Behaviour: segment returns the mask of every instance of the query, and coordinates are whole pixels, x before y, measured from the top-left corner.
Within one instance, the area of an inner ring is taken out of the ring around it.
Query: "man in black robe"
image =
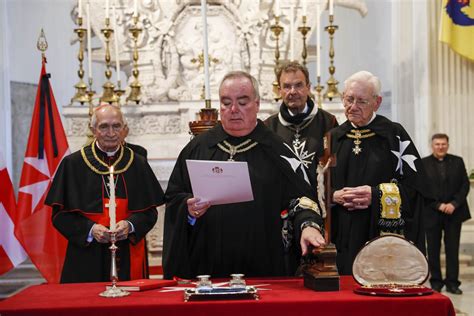
[[[410,137],[401,125],[375,113],[381,104],[380,85],[379,79],[367,71],[362,71],[354,74],[345,81],[345,88],[343,96],[343,102],[347,119],[345,123],[331,131],[332,149],[336,156],[337,164],[332,171],[333,206],[332,211],[333,240],[337,249],[337,264],[340,274],[351,274],[353,261],[358,252],[367,241],[383,233],[400,233],[413,242],[420,250],[424,251],[424,231],[422,225],[422,212],[425,198],[430,195],[423,182],[424,170],[418,153]]]
[[[322,156],[324,151],[324,144],[323,139],[327,132],[338,125],[335,116],[324,110],[318,107],[310,97],[310,87],[309,74],[307,68],[295,61],[285,63],[278,69],[277,76],[279,86],[279,90],[282,101],[279,112],[271,116],[265,120],[265,124],[273,131],[283,138],[285,142],[297,156],[299,156],[302,162],[301,166],[304,170],[304,176],[311,184],[313,188],[317,188],[316,172],[319,160]]]
[[[163,265],[165,278],[179,277],[184,278],[192,278],[206,273],[214,277],[228,277],[233,273],[243,273],[247,276],[274,276],[291,275],[295,273],[297,264],[297,256],[308,252],[308,246],[319,247],[325,244],[321,232],[322,220],[318,204],[310,200],[311,187],[294,172],[287,159],[297,160],[285,146],[280,138],[264,126],[263,122],[257,120],[259,105],[258,82],[246,72],[230,72],[224,77],[219,90],[221,123],[209,131],[194,138],[181,152],[171,176],[166,193],[167,208],[165,213]],[[186,165],[186,159],[224,161],[230,159],[237,161],[247,161],[254,201],[212,206],[193,195]]]
[[[431,275],[430,279],[431,287],[439,293],[445,284],[446,290],[454,294],[462,294],[462,290],[458,287],[462,284],[459,279],[459,251],[462,223],[471,218],[467,197],[470,189],[470,185],[463,159],[459,156],[448,154],[449,144],[449,137],[445,134],[435,134],[432,138],[432,155],[422,159],[435,199],[426,209],[425,216],[428,257]],[[443,280],[441,269],[440,258],[441,240],[443,236],[446,256],[446,276]]]
[[[64,158],[58,169],[46,199],[46,204],[52,206],[53,210],[52,220],[55,227],[68,241],[65,260],[61,276],[61,283],[110,281],[110,231],[108,227],[110,222],[108,206],[110,194],[109,190],[110,166],[114,167],[114,173],[116,204],[116,236],[118,249],[117,254],[117,266],[119,280],[139,279],[147,276],[145,236],[153,227],[157,219],[156,207],[163,204],[163,192],[153,172],[143,156],[135,154],[128,147],[122,146],[123,115],[118,107],[111,105],[102,105],[95,110],[92,119],[92,129],[95,139],[91,144]]]

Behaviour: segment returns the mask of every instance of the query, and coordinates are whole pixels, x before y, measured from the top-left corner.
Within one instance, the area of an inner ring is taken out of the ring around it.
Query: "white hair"
[[[375,97],[376,96],[380,96],[381,90],[381,83],[378,77],[367,71],[360,71],[353,74],[344,81],[344,91],[354,82],[359,82],[368,83],[372,88]]]

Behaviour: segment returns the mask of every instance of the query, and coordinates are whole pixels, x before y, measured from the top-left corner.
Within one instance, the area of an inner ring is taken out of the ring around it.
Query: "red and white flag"
[[[14,234],[15,223],[13,220],[16,210],[16,204],[13,187],[2,152],[0,152],[0,233],[0,275],[2,275],[21,263],[28,257],[18,240]]]
[[[64,260],[67,241],[53,226],[51,221],[52,209],[43,203],[48,192],[53,177],[61,160],[69,153],[69,148],[49,80],[50,75],[46,73],[45,65],[46,61],[43,59],[42,67],[28,141],[21,175],[17,209],[15,233],[33,263],[38,269],[44,278],[50,283],[59,283]]]

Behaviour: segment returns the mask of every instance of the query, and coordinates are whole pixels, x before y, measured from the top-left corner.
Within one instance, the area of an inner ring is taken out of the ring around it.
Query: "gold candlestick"
[[[301,56],[302,56],[303,63],[306,67],[307,51],[306,38],[307,34],[311,29],[311,27],[306,26],[306,22],[307,18],[308,17],[304,16],[302,18],[302,26],[298,27],[298,31],[301,32],[303,39],[303,48]]]
[[[101,33],[104,34],[106,47],[105,59],[106,65],[106,69],[105,74],[107,81],[103,85],[103,93],[100,99],[101,102],[113,103],[118,101],[117,96],[114,91],[115,86],[110,80],[112,73],[110,69],[110,63],[111,59],[109,46],[110,42],[110,38],[114,31],[114,30],[110,28],[110,19],[106,17],[105,22],[105,28],[101,29]]]
[[[322,93],[321,93],[324,87],[324,86],[321,85],[321,77],[319,76],[317,76],[317,85],[315,87],[317,100],[318,106],[318,108],[322,108]]]
[[[274,71],[276,76],[279,66],[280,51],[279,48],[279,37],[281,33],[282,33],[284,29],[283,27],[279,25],[279,21],[280,17],[279,16],[275,16],[275,24],[270,26],[270,29],[273,33],[275,37],[276,42],[275,53],[275,66]],[[279,85],[278,78],[272,83],[273,86],[274,100],[277,101],[280,99],[280,94],[279,96],[278,89]]]
[[[83,20],[81,16],[78,19],[78,28],[74,29],[74,31],[77,35],[79,40],[79,50],[78,54],[79,66],[78,74],[79,78],[79,82],[75,84],[76,93],[71,99],[71,103],[78,102],[82,104],[88,101],[88,97],[86,93],[87,85],[83,82],[84,72],[83,66],[84,54],[84,38],[86,34],[87,30],[82,27]]]
[[[330,77],[327,82],[327,89],[324,94],[324,98],[330,100],[330,101],[334,98],[340,98],[341,94],[338,90],[337,86],[339,82],[333,76],[335,72],[334,59],[335,54],[334,49],[333,41],[335,32],[338,28],[338,26],[333,24],[334,16],[330,14],[329,19],[329,26],[326,26],[325,29],[329,34],[330,42],[330,51],[329,49],[330,64],[329,69]]]
[[[121,82],[120,79],[117,83],[117,89],[114,90],[114,92],[117,98],[117,104],[120,108],[121,104],[121,96],[124,95],[125,91],[126,90],[121,89]]]
[[[92,133],[92,127],[91,120],[92,118],[94,105],[93,104],[93,96],[95,95],[95,91],[92,90],[93,79],[90,76],[89,81],[89,90],[86,92],[88,97],[88,105],[89,103],[88,110],[88,115],[89,119],[88,124],[88,130],[86,134],[86,141],[85,146],[90,145],[94,139],[94,135]]]
[[[134,80],[130,85],[131,90],[129,95],[126,99],[127,103],[129,101],[139,104],[141,97],[141,84],[138,79],[139,74],[138,65],[139,54],[138,53],[138,44],[137,44],[139,36],[143,29],[137,27],[138,23],[139,17],[138,13],[135,17],[133,15],[134,27],[129,30],[132,35],[134,43],[133,58],[133,68],[132,73]]]

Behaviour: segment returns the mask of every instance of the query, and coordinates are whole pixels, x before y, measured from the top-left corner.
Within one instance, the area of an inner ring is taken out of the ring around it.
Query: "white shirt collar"
[[[96,142],[97,147],[102,151],[106,153],[108,157],[110,157],[114,156],[117,152],[119,150],[120,146],[114,151],[110,152],[108,152],[106,151],[101,148],[98,142]]]
[[[366,125],[363,125],[365,126],[369,125],[375,118],[376,117],[376,113],[374,112],[371,119],[369,121]],[[359,128],[364,127],[362,126],[357,126],[351,122],[351,125],[355,128]]]

